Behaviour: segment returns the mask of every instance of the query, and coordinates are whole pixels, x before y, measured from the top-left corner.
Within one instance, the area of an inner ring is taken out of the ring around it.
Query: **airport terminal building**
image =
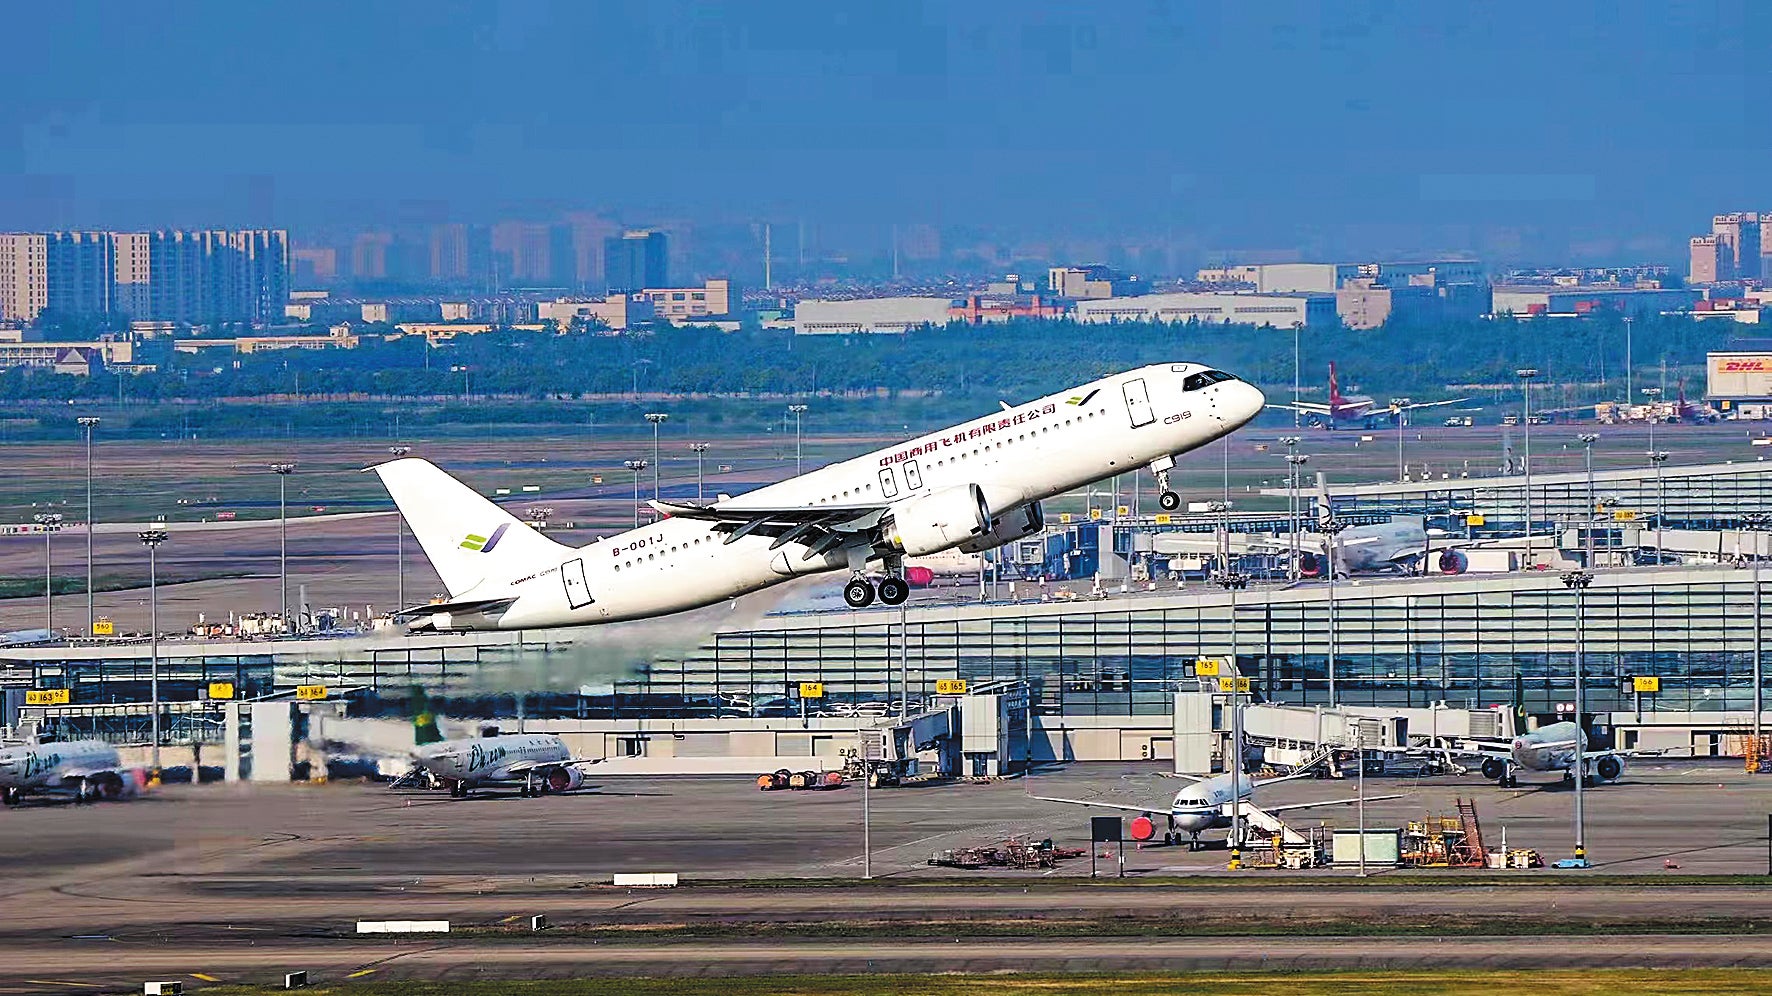
[[[1542,723],[1568,716],[1577,648],[1584,654],[1588,712],[1629,746],[1651,727],[1687,737],[1708,754],[1718,738],[1749,726],[1764,639],[1763,587],[1749,568],[1718,566],[1604,570],[1580,593],[1551,572],[1342,581],[1333,590],[1322,580],[1225,591],[1206,585],[1071,600],[921,603],[907,607],[775,615],[709,636],[694,650],[661,657],[619,682],[531,696],[531,714],[592,719],[797,715],[800,682],[822,683],[826,698],[817,706],[897,700],[907,683],[911,702],[928,701],[941,679],[1025,681],[1035,722],[1149,725],[1170,712],[1177,689],[1198,687],[1194,669],[1200,657],[1234,659],[1260,698],[1287,705],[1517,707]],[[248,643],[162,642],[162,693],[170,702],[166,727],[201,740],[205,689],[210,682],[235,682],[239,698],[285,693],[307,683],[402,697],[416,683],[468,697],[484,694],[477,673],[522,661],[546,669],[549,656],[577,654],[599,631]],[[46,719],[122,740],[145,721],[149,660],[145,644],[75,650],[44,648],[5,651],[4,676],[18,686],[70,689],[70,705],[49,710]],[[1638,677],[1656,679],[1653,692],[1639,691]]]

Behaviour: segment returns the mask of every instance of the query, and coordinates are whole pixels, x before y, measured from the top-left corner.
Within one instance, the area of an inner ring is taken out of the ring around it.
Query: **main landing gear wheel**
[[[887,577],[879,582],[878,593],[881,602],[890,606],[900,605],[907,600],[910,592],[910,587],[906,579],[895,577]]]
[[[845,601],[852,608],[863,608],[871,604],[875,598],[875,590],[873,585],[864,578],[854,578],[846,585],[843,593]]]
[[[1165,490],[1159,496],[1159,505],[1163,510],[1171,512],[1178,510],[1181,506],[1182,502],[1181,496],[1176,492],[1169,490]]]

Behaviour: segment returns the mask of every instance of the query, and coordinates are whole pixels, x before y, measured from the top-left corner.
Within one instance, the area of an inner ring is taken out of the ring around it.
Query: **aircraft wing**
[[[1280,806],[1260,806],[1263,811],[1271,814],[1337,805],[1354,805],[1360,802],[1359,797],[1354,797],[1316,802],[1291,804]],[[1402,794],[1389,794],[1387,795],[1369,795],[1364,798],[1366,802],[1384,801],[1404,798]]]
[[[1194,783],[1199,783],[1209,780],[1208,777],[1182,773],[1178,772],[1159,772],[1158,774],[1162,777],[1174,778],[1188,781]]]
[[[1508,759],[1512,758],[1511,741],[1466,739],[1457,741],[1457,746],[1432,748],[1416,748],[1406,751],[1407,754],[1437,754],[1449,757],[1455,755],[1459,756],[1485,758],[1494,757]]]
[[[1330,406],[1324,404],[1304,402],[1294,404],[1278,403],[1268,403],[1264,407],[1277,410],[1296,411],[1306,413],[1330,414]]]
[[[64,769],[58,776],[63,782],[76,781],[102,775],[121,775],[120,768],[113,766],[93,766],[89,767]]]
[[[728,502],[700,505],[652,501],[651,506],[664,515],[713,522],[715,530],[727,533],[724,542],[730,543],[751,534],[773,537],[772,550],[798,541],[809,545],[805,560],[838,547],[850,536],[870,533],[878,527],[888,508],[886,504],[767,507]]]
[[[1169,814],[1169,808],[1167,804],[1154,806],[1141,806],[1093,800],[1086,800],[1050,797],[1031,796],[1036,800],[1119,810],[1144,814]]]
[[[588,765],[601,763],[607,758],[571,758],[557,761],[534,761],[520,762],[507,766],[505,770],[514,775],[523,775],[534,771],[573,766]]]
[[[1431,402],[1419,403],[1414,403],[1398,406],[1401,410],[1408,411],[1419,409],[1437,407],[1463,403],[1469,401],[1469,398],[1458,398]]]

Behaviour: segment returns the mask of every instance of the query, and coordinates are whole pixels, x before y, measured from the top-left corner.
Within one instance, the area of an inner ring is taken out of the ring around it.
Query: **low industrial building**
[[[729,279],[709,279],[700,287],[668,288],[647,288],[640,293],[651,304],[656,316],[675,322],[700,318],[730,315],[739,296]]]
[[[134,364],[134,343],[127,336],[84,342],[43,342],[36,334],[19,330],[0,330],[0,368],[34,368],[81,375],[89,374],[95,369],[130,367]]]
[[[613,330],[623,330],[633,325],[651,321],[657,317],[658,313],[652,301],[642,294],[611,294],[606,299],[592,300],[559,299],[551,302],[543,302],[537,306],[539,319],[543,322],[551,322],[564,331],[578,320],[596,323]]]
[[[1654,314],[1669,311],[1690,311],[1703,296],[1703,291],[1691,288],[1639,288],[1610,285],[1588,286],[1498,285],[1492,291],[1494,314],[1521,317],[1548,316],[1575,316],[1593,313],[1613,312],[1633,315]]]
[[[953,301],[945,297],[899,297],[843,300],[801,300],[795,305],[794,330],[796,335],[887,333],[900,335],[916,328],[945,326],[948,322]]]
[[[1331,294],[1290,293],[1272,294],[1183,292],[1080,301],[1076,304],[1075,315],[1078,321],[1087,323],[1150,322],[1251,325],[1260,327],[1335,326],[1338,322],[1335,297]]]

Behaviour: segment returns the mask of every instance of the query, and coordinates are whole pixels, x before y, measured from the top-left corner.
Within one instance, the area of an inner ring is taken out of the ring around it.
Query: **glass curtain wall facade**
[[[1588,711],[1714,711],[1751,709],[1754,666],[1754,588],[1751,571],[1707,568],[1602,573],[1584,595],[1585,625],[1578,625],[1575,594],[1554,574],[1368,582],[1336,586],[1334,655],[1337,698],[1342,704],[1479,707],[1518,705],[1530,713],[1553,714],[1571,700],[1577,639],[1585,640]],[[683,660],[655,664],[642,679],[619,686],[659,698],[723,697],[755,703],[790,696],[800,681],[822,681],[830,702],[896,699],[903,649],[912,701],[932,695],[937,679],[1030,680],[1038,714],[1105,715],[1164,714],[1178,685],[1193,686],[1196,659],[1232,655],[1231,598],[1216,593],[1127,596],[1101,602],[912,609],[902,637],[896,611],[771,618],[751,629],[719,634]],[[1329,704],[1331,607],[1326,584],[1283,590],[1248,589],[1235,597],[1235,658],[1266,699],[1291,704]],[[1658,676],[1660,692],[1641,696],[1631,689],[1634,676]]]
[[[1593,494],[1613,512],[1633,513],[1637,519],[1652,519],[1660,507],[1666,525],[1690,528],[1721,528],[1736,524],[1749,512],[1772,511],[1772,463],[1663,466],[1659,485],[1654,469],[1595,471]],[[1519,532],[1525,516],[1523,477],[1515,476],[1400,484],[1331,486],[1330,502],[1337,517],[1397,515],[1482,515],[1487,521],[1484,530]],[[1539,525],[1576,519],[1586,514],[1588,495],[1586,476],[1581,473],[1533,474],[1532,489],[1534,522]],[[1313,490],[1305,489],[1313,513],[1319,501]],[[1266,488],[1265,496],[1285,496],[1285,489]]]

